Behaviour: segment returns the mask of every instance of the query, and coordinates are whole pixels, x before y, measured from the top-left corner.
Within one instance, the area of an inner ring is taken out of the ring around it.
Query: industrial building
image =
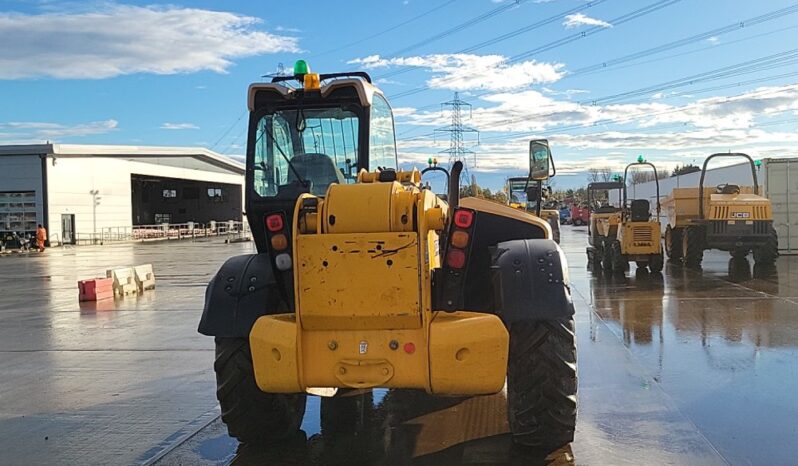
[[[774,225],[779,236],[779,249],[781,253],[798,253],[798,158],[766,158],[757,163],[756,170],[761,193],[772,201]],[[713,187],[723,183],[737,184],[741,186],[753,186],[750,163],[745,162],[707,170],[704,186]],[[701,171],[659,180],[660,195],[662,199],[670,195],[674,188],[698,187]],[[628,192],[629,197],[633,199],[648,199],[654,210],[656,195],[655,183],[652,181],[630,186]],[[663,229],[667,212],[662,211]],[[618,193],[610,193],[613,200]]]
[[[37,223],[48,229],[51,242],[71,244],[82,237],[95,237],[105,231],[132,231],[135,226],[190,223],[207,224],[214,222],[242,222],[244,165],[232,159],[203,148],[50,144],[0,146],[0,236],[15,232],[20,235],[35,233]]]

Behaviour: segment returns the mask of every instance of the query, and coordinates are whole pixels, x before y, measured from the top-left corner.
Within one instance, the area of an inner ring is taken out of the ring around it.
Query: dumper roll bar
[[[655,166],[650,162],[635,162],[627,165],[624,171],[623,184],[623,206],[625,209],[627,202],[627,176],[629,168],[633,166],[650,166],[653,170],[655,178],[656,192],[657,201],[656,202],[657,219],[659,219],[661,211],[660,198],[659,179],[657,170]]]
[[[624,188],[621,182],[594,182],[588,184],[587,189],[587,194],[588,208],[590,212],[594,211],[595,209],[592,204],[592,193],[596,191],[601,191],[605,190],[609,191],[617,189],[620,190]],[[609,195],[608,200],[609,202]]]
[[[750,165],[754,186],[754,193],[759,195],[759,188],[755,164],[754,160],[748,155],[744,153],[715,153],[705,159],[701,172],[699,184],[699,218],[704,219],[704,198],[703,194],[704,190],[704,182],[708,164],[710,160],[716,157],[743,157],[747,159]]]

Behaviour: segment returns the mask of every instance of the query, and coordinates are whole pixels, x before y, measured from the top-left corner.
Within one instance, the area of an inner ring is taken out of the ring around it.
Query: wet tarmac
[[[195,334],[205,283],[225,257],[249,251],[249,244],[225,245],[217,242],[153,244],[50,250],[43,256],[0,257],[0,438],[0,463],[33,464],[438,464],[794,464],[798,446],[798,399],[792,395],[798,380],[798,257],[781,256],[775,270],[759,270],[744,262],[730,263],[726,254],[708,253],[702,272],[667,264],[663,274],[638,273],[633,266],[624,276],[595,275],[585,267],[585,228],[563,227],[563,246],[569,258],[576,309],[579,363],[579,416],[575,443],[552,453],[514,448],[508,436],[503,394],[470,398],[435,398],[415,391],[381,390],[327,400],[310,396],[301,434],[278,445],[238,446],[218,419],[212,368],[212,339]],[[119,300],[106,309],[77,305],[75,279],[101,273],[107,265],[153,262],[160,278],[153,294]]]

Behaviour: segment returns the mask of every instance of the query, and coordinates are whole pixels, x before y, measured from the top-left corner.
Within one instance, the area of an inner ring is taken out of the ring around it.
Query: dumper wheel
[[[665,251],[669,259],[676,261],[682,258],[682,229],[672,229],[670,225],[667,225],[665,233]]]
[[[614,272],[623,272],[627,270],[629,265],[628,261],[622,253],[621,247],[621,243],[617,240],[612,242],[610,246],[611,254],[612,268]]]
[[[601,249],[601,261],[603,270],[609,272],[613,270],[612,250],[609,244],[604,243]]]
[[[775,229],[771,227],[771,231],[766,243],[763,245],[754,249],[753,253],[755,264],[768,265],[774,264],[776,259],[779,255],[778,250],[778,236]]]
[[[703,257],[703,245],[704,239],[703,230],[699,227],[692,226],[685,228],[682,239],[683,262],[685,266],[692,268],[700,268]]]
[[[648,267],[650,272],[657,273],[662,271],[664,264],[664,258],[661,252],[658,254],[650,256]]]
[[[539,321],[528,321],[513,323],[510,328],[510,341],[507,390],[508,418],[514,442],[529,447],[553,450],[573,441],[577,415],[577,383],[576,344],[573,318]]]
[[[221,408],[221,419],[227,426],[229,435],[236,438],[243,443],[271,443],[296,433],[304,417],[306,397],[304,394],[284,394],[264,393],[256,385],[249,343],[246,338],[225,338],[217,337],[215,341],[216,345],[216,357],[214,365],[217,382],[217,395]]]

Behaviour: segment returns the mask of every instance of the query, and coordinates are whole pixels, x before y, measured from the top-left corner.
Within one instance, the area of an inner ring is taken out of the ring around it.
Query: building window
[[[154,219],[156,224],[166,223],[170,223],[171,219],[171,214],[167,213],[155,213],[154,215]]]
[[[199,199],[199,188],[195,187],[184,187],[183,190],[183,199],[186,200],[194,200]]]
[[[177,191],[173,189],[164,189],[162,192],[162,197],[165,198],[176,198],[177,196]]]
[[[207,191],[208,198],[216,202],[218,202],[222,201],[223,197],[223,192],[221,188],[208,188]]]

